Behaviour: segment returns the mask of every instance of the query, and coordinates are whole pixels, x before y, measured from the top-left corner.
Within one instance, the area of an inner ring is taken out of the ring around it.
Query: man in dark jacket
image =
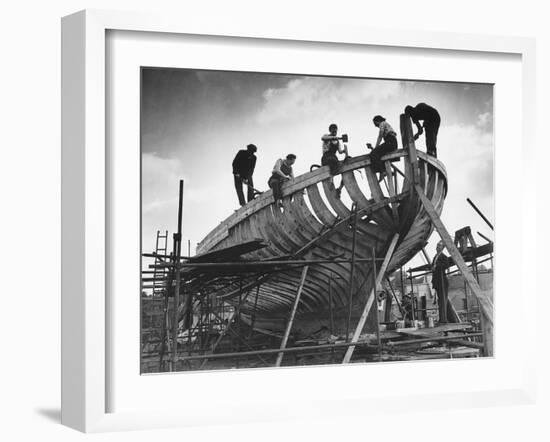
[[[243,184],[247,185],[248,189],[247,194],[248,203],[254,198],[254,193],[253,174],[256,163],[256,159],[255,152],[257,151],[257,147],[253,144],[249,144],[246,150],[239,150],[232,163],[235,187],[240,205],[244,206],[246,203],[243,192]]]
[[[418,132],[413,136],[416,141],[423,132],[424,127],[425,132],[427,153],[437,158],[437,136],[441,120],[438,111],[425,103],[419,103],[414,107],[410,106],[406,106],[405,110],[405,114],[411,118],[413,123],[417,126]],[[423,127],[420,124],[419,120],[423,120]]]
[[[447,314],[448,310],[448,292],[449,282],[446,274],[446,270],[449,266],[449,258],[443,253],[444,245],[443,241],[440,241],[436,247],[436,254],[432,262],[432,285],[436,292],[439,314],[439,323],[444,324],[448,322],[448,318]]]

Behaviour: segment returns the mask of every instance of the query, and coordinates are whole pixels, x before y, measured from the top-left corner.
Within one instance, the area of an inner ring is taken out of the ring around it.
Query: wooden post
[[[218,345],[226,334],[230,331],[238,338],[239,338],[238,334],[231,329],[232,321],[235,316],[240,314],[240,310],[243,304],[247,299],[251,291],[248,291],[244,297],[229,315],[227,321],[227,325],[213,345],[211,351],[213,353]],[[225,313],[225,306],[222,300],[221,311],[219,314],[214,311],[211,312],[223,323],[223,317]],[[206,358],[203,363],[199,368],[203,368],[207,361]],[[259,285],[258,288],[259,291]]]
[[[400,302],[398,298],[388,277],[386,277],[386,281],[388,285],[390,288],[393,298],[394,298],[397,305],[401,314],[404,315],[404,312]]]
[[[494,230],[494,228],[492,224],[472,201],[468,198],[467,197],[467,201],[480,216],[487,224],[491,229],[492,230]]]
[[[182,219],[183,191],[183,180],[179,180],[179,187],[178,221],[178,232],[174,236],[174,263],[176,266],[176,286],[174,292],[172,327],[172,359],[171,370],[176,372],[177,343],[177,339],[179,323],[178,313],[180,289],[180,283],[181,279],[179,265],[181,253],[181,241]],[[191,333],[190,327],[188,332]],[[190,292],[187,296],[191,296]]]
[[[372,289],[367,299],[367,301],[351,341],[352,343],[356,343],[358,341],[367,319],[369,313],[376,296],[376,291],[384,276],[390,260],[392,256],[400,235],[396,233],[392,239],[384,260],[376,278],[376,284]],[[355,346],[350,346],[346,352],[342,363],[349,363],[354,351]]]
[[[357,207],[354,203],[352,210],[354,214],[354,218],[352,242],[352,250],[350,274],[349,286],[348,301],[348,315],[346,325],[346,341],[350,340],[349,339],[349,330],[351,322],[352,308],[353,295],[354,277],[355,266],[356,250],[356,244],[357,222]]]
[[[300,299],[302,291],[304,285],[308,270],[308,266],[305,266],[302,271],[302,274],[300,284],[296,296],[288,323],[285,332],[280,348],[280,350],[285,350],[288,339],[293,323],[294,319]],[[275,366],[279,367],[282,361],[285,352],[279,352],[277,357]]]
[[[333,312],[332,285],[332,271],[331,271],[329,276],[328,285],[328,291],[329,313],[329,327],[331,335],[334,334],[334,327]]]
[[[415,297],[413,279],[412,272],[409,268],[409,277],[411,288],[411,321],[413,321],[416,319],[415,314]]]
[[[385,299],[384,318],[384,322],[390,322],[391,318],[391,314],[393,301],[393,297],[388,293],[387,292]]]
[[[388,192],[390,197],[394,197],[397,193],[397,185],[394,186],[394,179],[390,163],[387,159],[384,163],[385,165],[386,174],[388,179]],[[394,221],[397,224],[399,221],[399,217],[397,207],[397,203],[392,203],[391,208]]]
[[[377,295],[378,287],[381,283],[382,279],[378,280],[377,276],[376,267],[376,256],[374,247],[370,250],[372,250],[372,262],[373,270],[372,274],[374,287],[374,298],[376,298],[376,305],[378,302]],[[381,359],[381,340],[380,335],[379,314],[378,305],[377,304],[375,310],[376,314],[376,328],[377,344],[379,362]]]
[[[259,294],[260,285],[259,284],[256,288],[256,293],[255,298],[254,305],[251,317],[250,331],[248,339],[250,340],[254,331],[254,327],[256,318],[257,310],[257,306]]]
[[[455,265],[457,265],[470,289],[478,301],[482,312],[483,320],[484,341],[486,346],[485,356],[493,356],[493,304],[487,292],[483,291],[480,287],[456,246],[447,230],[443,224],[431,202],[425,195],[421,187],[416,184],[415,189],[428,215],[432,221],[442,240],[454,261]]]
[[[229,330],[231,323],[235,314],[234,310],[229,316],[227,320],[227,327],[223,330],[222,331],[213,345],[211,351],[213,353],[219,344],[225,336]],[[199,369],[202,369],[207,362],[209,360],[205,358],[202,363]]]
[[[412,177],[413,185],[418,185],[419,183],[418,160],[415,145],[412,127],[411,119],[407,116],[405,114],[401,114],[400,119],[400,127],[402,138],[402,142],[403,148],[407,150],[409,158],[409,162],[412,168]]]

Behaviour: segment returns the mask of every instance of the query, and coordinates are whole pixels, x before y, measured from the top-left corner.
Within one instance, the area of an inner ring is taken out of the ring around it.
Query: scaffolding
[[[324,340],[288,343],[304,280],[309,268],[329,262],[338,262],[353,266],[368,262],[376,269],[376,262],[382,262],[378,272],[373,272],[374,287],[380,287],[384,277],[392,293],[386,300],[393,299],[399,310],[404,326],[407,316],[385,270],[397,238],[396,234],[385,258],[376,257],[374,250],[371,258],[352,258],[296,259],[288,256],[267,260],[243,260],[240,255],[266,246],[260,241],[253,241],[197,258],[168,255],[160,253],[144,254],[145,258],[155,259],[143,274],[143,287],[164,296],[164,319],[161,323],[160,344],[142,353],[142,372],[196,370],[202,369],[280,366],[284,363],[297,365],[307,363],[308,358],[316,363],[347,363],[358,360],[375,361],[413,359],[415,351],[445,344],[449,349],[438,357],[454,357],[453,349],[465,347],[472,350],[465,356],[478,356],[483,344],[481,326],[466,318],[474,312],[468,311],[465,319],[453,325],[419,331],[414,325],[414,320],[425,319],[429,309],[422,303],[419,308],[412,302],[412,323],[399,330],[388,328],[389,322],[377,318],[375,336],[368,339],[360,339],[367,315],[376,299],[374,295],[370,296],[353,334],[331,342]],[[283,336],[271,336],[255,331],[255,308],[252,313],[250,323],[244,323],[241,318],[241,308],[248,298],[257,300],[261,282],[267,277],[291,268],[302,268],[302,276]],[[219,288],[237,282],[240,288],[237,305],[231,305],[215,295]],[[414,294],[413,279],[430,273],[424,267],[408,270],[408,278]],[[403,269],[399,272],[402,297],[406,290]],[[244,287],[242,281],[252,276],[257,283]],[[329,297],[334,276],[330,273],[327,280]],[[183,301],[175,300],[177,284]],[[350,282],[350,305],[355,289]],[[330,311],[330,334],[332,335],[332,311]],[[424,354],[420,358],[436,357],[434,354]],[[474,259],[474,265],[484,262]],[[352,321],[348,315],[348,329]],[[160,282],[158,275],[163,275],[164,279]],[[472,273],[478,274],[477,267]],[[387,309],[383,315],[387,319]]]

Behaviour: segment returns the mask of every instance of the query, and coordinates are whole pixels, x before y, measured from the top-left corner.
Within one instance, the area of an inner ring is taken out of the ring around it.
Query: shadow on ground
[[[55,423],[61,423],[61,410],[58,408],[38,408],[40,409],[35,409],[35,412],[46,419]]]

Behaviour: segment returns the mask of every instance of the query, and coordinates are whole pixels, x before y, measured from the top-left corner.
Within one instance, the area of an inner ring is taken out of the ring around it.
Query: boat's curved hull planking
[[[352,206],[358,210],[355,238],[355,258],[359,260],[352,273],[350,263],[333,262],[311,265],[308,269],[292,333],[301,336],[307,336],[326,326],[334,334],[343,334],[356,323],[373,285],[373,267],[369,259],[375,254],[378,269],[394,234],[399,232],[399,239],[386,271],[392,272],[407,262],[424,247],[433,229],[432,224],[412,189],[413,167],[406,151],[400,150],[384,157],[387,173],[386,179],[379,183],[371,167],[368,154],[343,163],[340,173],[346,195],[338,198],[327,166],[283,184],[282,208],[273,204],[272,192],[268,191],[236,212],[217,227],[199,244],[198,253],[212,251],[262,237],[269,246],[245,255],[247,259],[262,260],[285,256],[308,260],[330,258],[351,259],[354,235]],[[234,305],[241,303],[240,314],[243,322],[254,323],[255,328],[277,334],[283,331],[302,276],[301,267],[272,274],[256,275],[217,292],[217,296]],[[418,151],[418,182],[434,205],[437,212],[441,213],[447,189],[447,177],[443,163]],[[351,304],[351,322],[348,317],[350,285],[351,278],[353,284]],[[397,165],[404,170],[402,178],[392,167]],[[361,186],[357,179],[358,170],[365,176]]]

